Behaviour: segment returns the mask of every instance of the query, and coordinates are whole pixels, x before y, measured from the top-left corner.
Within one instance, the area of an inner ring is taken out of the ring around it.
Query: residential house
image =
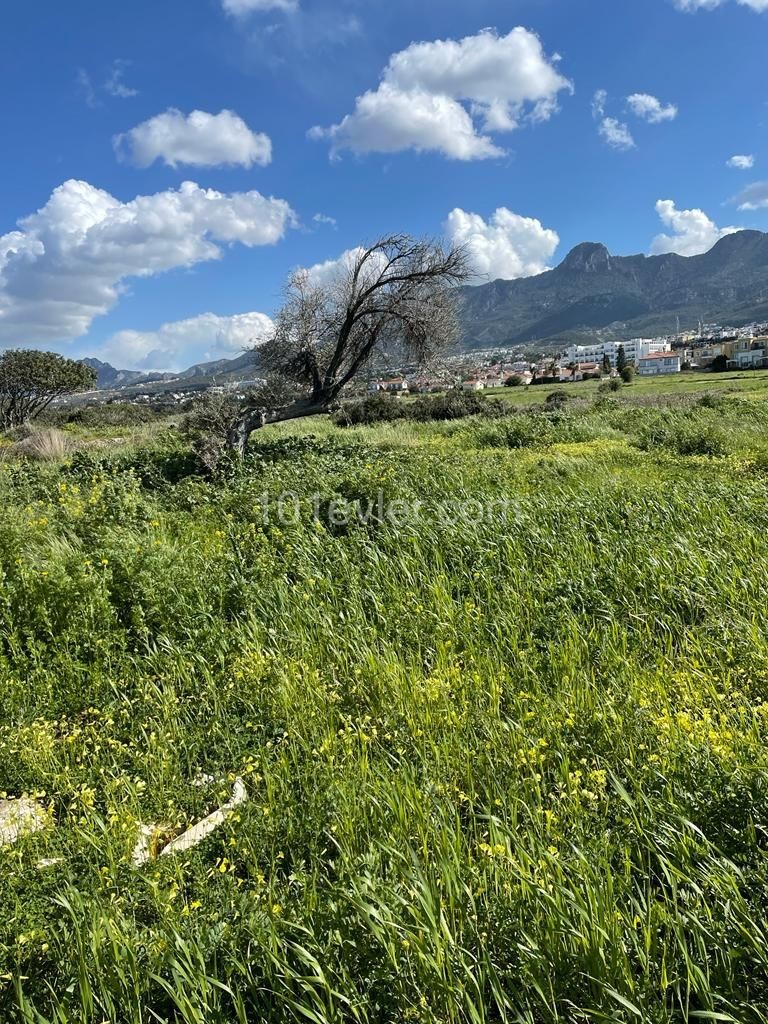
[[[682,361],[680,352],[665,351],[647,355],[640,359],[638,365],[638,371],[641,376],[654,376],[681,373]]]

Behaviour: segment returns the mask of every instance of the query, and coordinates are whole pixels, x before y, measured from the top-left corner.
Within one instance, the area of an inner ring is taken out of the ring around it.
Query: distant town
[[[753,323],[740,327],[701,323],[698,330],[653,338],[595,341],[541,354],[522,346],[471,351],[443,357],[438,366],[427,370],[406,364],[387,369],[373,367],[368,378],[352,384],[349,395],[382,392],[397,395],[438,392],[457,386],[469,391],[483,391],[501,387],[578,382],[603,377],[618,377],[623,367],[630,366],[640,378],[696,371],[753,370],[768,368],[768,323]],[[203,392],[225,394],[242,399],[265,382],[257,375],[242,379],[219,362],[216,372],[150,376],[139,382],[100,388],[68,399],[78,404],[102,404],[116,401],[164,407],[184,405]],[[256,359],[250,368],[257,371]]]

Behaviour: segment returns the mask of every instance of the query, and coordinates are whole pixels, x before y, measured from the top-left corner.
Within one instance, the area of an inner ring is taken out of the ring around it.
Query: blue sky
[[[768,228],[768,87],[763,70],[768,31],[768,0],[391,0],[385,5],[359,0],[138,0],[129,5],[44,1],[6,7],[0,39],[0,137],[4,141],[0,194],[0,347],[39,346],[77,356],[95,355],[121,366],[166,369],[235,353],[268,330],[290,270],[324,264],[381,233],[443,234],[470,245],[481,280],[527,275],[554,265],[581,240],[603,241],[615,253],[705,251],[730,227]]]

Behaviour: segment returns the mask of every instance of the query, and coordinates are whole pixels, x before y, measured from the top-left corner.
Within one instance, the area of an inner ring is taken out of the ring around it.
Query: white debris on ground
[[[192,786],[199,788],[204,788],[215,783],[216,780],[214,776],[206,773],[201,773],[192,780]]]
[[[148,862],[151,858],[151,842],[153,837],[157,831],[157,827],[141,825],[139,829],[139,835],[136,844],[132,853],[132,863],[136,866],[140,866]]]
[[[13,845],[24,835],[41,831],[46,828],[49,822],[49,816],[39,803],[29,798],[17,798],[0,800],[0,846]]]
[[[229,801],[188,830],[169,843],[159,852],[159,856],[163,856],[187,851],[197,846],[220,826],[236,808],[247,801],[248,797],[243,779],[237,778],[234,784],[232,796]],[[153,859],[152,840],[160,833],[160,827],[143,825],[140,829],[140,834],[132,855],[132,861],[135,866],[140,866]]]

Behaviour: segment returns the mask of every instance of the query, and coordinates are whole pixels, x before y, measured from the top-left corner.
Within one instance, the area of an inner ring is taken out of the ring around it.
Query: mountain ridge
[[[461,289],[461,312],[464,346],[468,349],[559,342],[610,329],[618,338],[675,332],[678,316],[683,328],[693,328],[699,321],[731,323],[735,325],[768,318],[768,234],[750,229],[724,236],[705,254],[687,257],[676,254],[613,256],[601,242],[583,242],[572,249],[558,266],[537,276],[509,281],[503,279]]]

